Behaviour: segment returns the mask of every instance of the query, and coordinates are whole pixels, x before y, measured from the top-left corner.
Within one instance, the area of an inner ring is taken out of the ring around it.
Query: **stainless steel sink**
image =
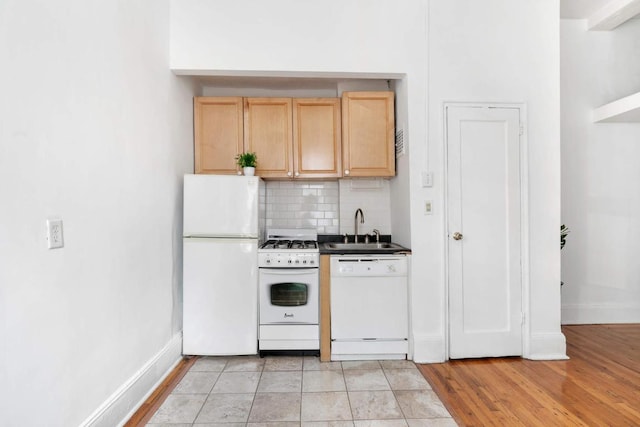
[[[326,247],[330,249],[341,250],[364,250],[368,251],[385,250],[385,251],[392,250],[401,250],[406,249],[401,246],[394,243],[388,243],[325,243]]]

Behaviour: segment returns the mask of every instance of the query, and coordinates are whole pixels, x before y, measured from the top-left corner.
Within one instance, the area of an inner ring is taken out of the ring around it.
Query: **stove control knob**
[[[297,259],[295,261],[296,264],[299,264],[300,261]]]
[[[291,264],[292,262],[291,258],[290,260],[289,258],[288,263]]]
[[[270,264],[271,262],[271,260],[270,259],[266,259],[266,264]]]
[[[307,262],[307,260],[303,260],[303,264],[306,264]]]
[[[314,264],[314,260],[312,260],[314,259],[310,260],[310,264]]]

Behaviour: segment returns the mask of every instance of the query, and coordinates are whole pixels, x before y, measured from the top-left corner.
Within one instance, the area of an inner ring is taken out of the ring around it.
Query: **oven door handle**
[[[261,268],[261,270],[265,270],[263,274],[274,275],[281,275],[285,276],[294,275],[312,275],[317,274],[318,270],[317,268],[299,269],[274,268]]]

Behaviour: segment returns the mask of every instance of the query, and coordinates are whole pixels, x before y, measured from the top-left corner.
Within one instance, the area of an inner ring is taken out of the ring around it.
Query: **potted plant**
[[[239,154],[235,157],[237,163],[243,170],[244,176],[251,176],[255,175],[255,168],[257,164],[257,156],[255,152],[247,152]]]

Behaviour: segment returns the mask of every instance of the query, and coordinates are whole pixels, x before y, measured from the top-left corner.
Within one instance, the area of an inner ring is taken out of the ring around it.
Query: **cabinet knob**
[[[292,172],[290,170],[288,173],[287,171],[287,176],[291,177],[292,176]]]
[[[298,177],[299,176],[299,172],[295,172],[295,176]]]
[[[345,170],[344,173],[345,175],[349,175],[350,171],[349,170]]]

